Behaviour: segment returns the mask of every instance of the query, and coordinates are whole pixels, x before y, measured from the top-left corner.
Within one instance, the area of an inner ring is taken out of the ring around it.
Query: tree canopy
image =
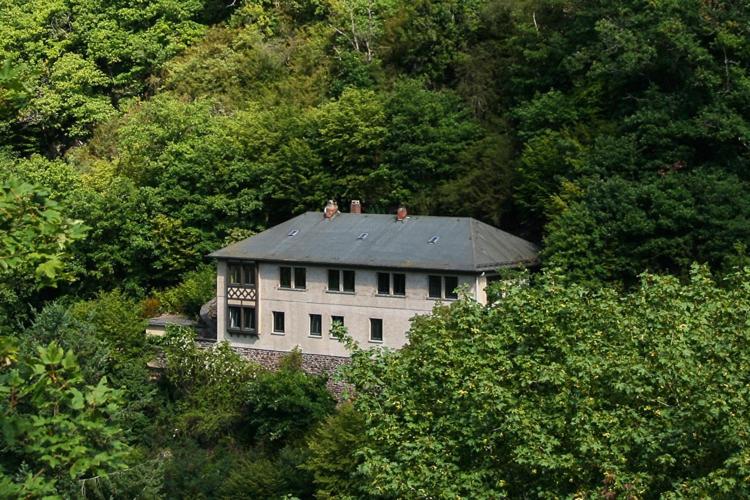
[[[747,1],[539,0],[7,0],[0,2],[0,360],[0,496],[190,497],[410,497],[447,496],[747,497],[746,337],[748,248],[750,244],[750,78],[750,5]],[[411,213],[475,217],[540,244],[542,273],[498,284],[491,308],[465,300],[414,322],[410,347],[398,353],[357,352],[348,378],[358,396],[338,408],[326,390],[326,379],[303,373],[295,355],[277,373],[246,362],[226,345],[200,351],[186,332],[173,332],[161,341],[143,337],[145,318],[165,311],[194,315],[214,293],[215,279],[205,255],[308,210],[318,210],[332,197],[342,206],[357,198],[367,212],[389,212],[405,204]],[[166,365],[160,380],[145,364]]]
[[[742,209],[747,178],[747,7],[742,3],[686,2],[472,1],[243,1],[224,5],[212,1],[127,3],[59,0],[55,2],[9,2],[3,6],[0,85],[0,125],[7,154],[0,156],[0,170],[51,189],[71,218],[84,220],[93,230],[75,257],[81,277],[97,277],[105,289],[123,281],[131,288],[172,286],[235,230],[258,231],[333,198],[362,200],[366,210],[385,211],[406,203],[417,213],[471,215],[545,244],[544,261],[587,279],[632,283],[643,270],[685,275],[694,260],[722,269],[748,241]],[[697,184],[710,194],[685,193]]]
[[[704,268],[695,268],[684,286],[676,278],[644,275],[636,291],[625,295],[612,288],[591,288],[563,283],[554,273],[532,280],[521,278],[494,285],[495,302],[486,307],[467,299],[414,320],[407,348],[374,356],[368,351],[357,351],[347,377],[355,386],[354,408],[367,420],[343,477],[351,476],[368,495],[391,498],[432,496],[484,498],[511,497],[740,497],[748,495],[748,393],[746,385],[750,363],[746,350],[750,273],[747,269],[732,276],[730,283],[718,284]],[[342,471],[321,475],[321,485],[330,484]]]

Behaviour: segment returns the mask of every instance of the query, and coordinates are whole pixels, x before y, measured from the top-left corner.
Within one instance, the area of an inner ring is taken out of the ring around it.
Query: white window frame
[[[383,343],[384,339],[384,322],[382,318],[369,318],[369,326],[370,330],[369,335],[369,342],[374,343]],[[374,322],[379,322],[380,328],[380,339],[373,338],[373,328]]]

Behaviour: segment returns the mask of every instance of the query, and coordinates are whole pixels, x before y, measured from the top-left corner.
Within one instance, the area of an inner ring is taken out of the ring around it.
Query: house
[[[347,349],[330,331],[333,324],[341,322],[360,345],[399,348],[405,344],[412,316],[430,313],[436,303],[456,300],[461,289],[480,302],[486,302],[485,286],[496,276],[499,268],[532,265],[537,262],[537,248],[534,244],[471,218],[409,215],[402,207],[396,215],[362,213],[359,202],[353,200],[350,213],[340,213],[335,203],[330,200],[323,213],[308,212],[209,255],[217,260],[217,339],[227,341],[242,351],[288,352],[298,346],[305,355],[348,357]]]

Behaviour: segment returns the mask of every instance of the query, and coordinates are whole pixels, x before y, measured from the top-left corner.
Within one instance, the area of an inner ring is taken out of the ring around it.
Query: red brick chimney
[[[408,214],[407,209],[402,206],[398,208],[396,215],[396,220],[402,222],[405,220]]]
[[[350,209],[350,213],[353,214],[361,214],[362,212],[361,204],[359,200],[351,200]]]
[[[324,219],[332,219],[339,213],[337,203],[333,200],[329,200],[326,205],[324,209]]]

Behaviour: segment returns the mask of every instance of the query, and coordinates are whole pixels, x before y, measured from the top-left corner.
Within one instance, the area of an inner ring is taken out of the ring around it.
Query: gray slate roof
[[[465,272],[493,271],[497,268],[536,263],[538,249],[534,244],[489,225],[471,218],[427,216],[410,216],[403,222],[397,221],[394,215],[380,214],[358,214],[340,213],[329,221],[319,212],[307,212],[256,235],[210,254],[214,258],[291,262],[359,267],[397,268]],[[360,238],[363,233],[368,233],[364,239]],[[437,235],[437,241],[429,243]]]
[[[169,325],[184,326],[193,326],[197,323],[195,321],[185,316],[177,314],[162,314],[162,315],[148,319],[148,326],[165,326]]]

